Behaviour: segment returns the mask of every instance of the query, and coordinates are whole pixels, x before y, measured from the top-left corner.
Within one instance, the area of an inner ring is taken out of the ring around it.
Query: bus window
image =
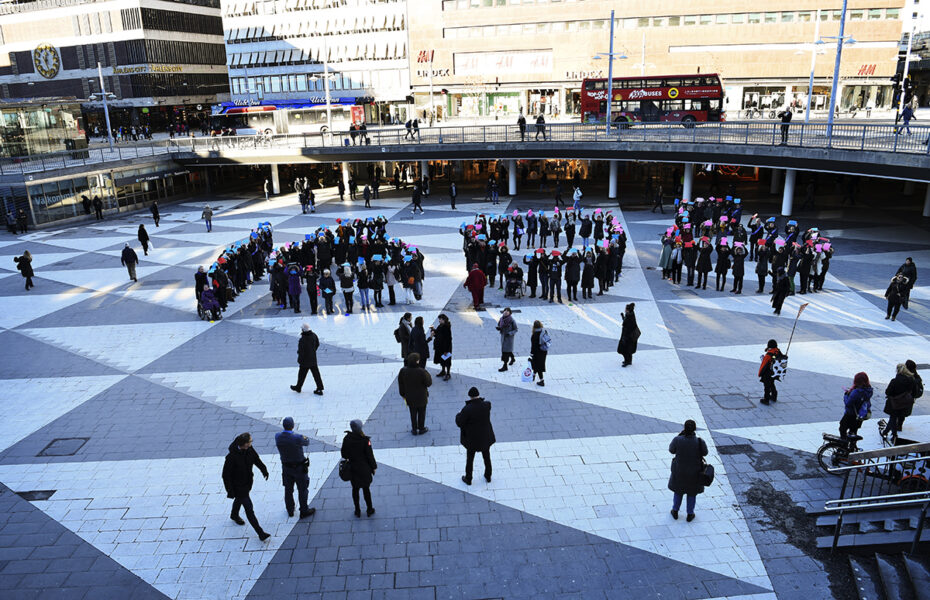
[[[655,122],[659,121],[662,112],[654,101],[642,101],[640,104],[640,117],[643,122]]]
[[[645,83],[643,87],[650,88],[663,87],[662,80],[654,79],[650,79],[645,81]]]
[[[711,99],[713,100],[709,100],[709,110],[715,110],[719,111],[721,108],[721,100],[719,99]]]
[[[679,111],[683,110],[684,106],[684,102],[681,100],[669,100],[667,101],[663,101],[662,107],[664,111]]]

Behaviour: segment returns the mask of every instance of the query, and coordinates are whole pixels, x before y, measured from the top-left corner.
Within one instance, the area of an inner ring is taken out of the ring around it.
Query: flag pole
[[[796,327],[798,321],[801,315],[804,310],[810,303],[803,303],[799,308],[792,330],[791,334],[789,338],[789,341],[785,354],[788,354],[788,350],[790,350],[790,347]]]

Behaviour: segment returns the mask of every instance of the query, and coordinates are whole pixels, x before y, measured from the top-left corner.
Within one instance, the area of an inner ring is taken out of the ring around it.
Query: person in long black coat
[[[17,269],[21,272],[21,276],[25,279],[25,290],[27,291],[34,287],[32,280],[34,276],[34,270],[32,264],[32,254],[27,250],[20,256],[14,258],[14,261],[17,265]]]
[[[140,224],[137,235],[139,241],[142,246],[145,255],[148,255],[149,241],[150,239],[148,234],[144,227],[144,224]]]
[[[907,296],[908,291],[906,278],[899,273],[891,281],[884,296],[887,300],[887,307],[885,319],[895,321],[901,307]]]
[[[617,351],[624,356],[624,360],[621,366],[624,367],[629,366],[632,362],[632,358],[637,348],[637,342],[640,335],[640,331],[637,325],[635,312],[635,303],[630,303],[626,305],[625,312],[621,315],[622,321],[622,329]]]
[[[697,282],[694,288],[706,289],[708,274],[712,269],[711,253],[713,252],[713,248],[710,243],[708,238],[702,236],[699,249],[696,268],[698,275]]]
[[[896,440],[898,432],[902,429],[905,418],[911,414],[915,397],[919,396],[917,383],[918,379],[916,372],[909,369],[907,363],[897,364],[896,375],[886,388],[885,392],[886,400],[883,410],[889,417],[886,428],[882,431],[882,435],[891,434],[892,440]]]
[[[536,320],[533,325],[533,330],[531,336],[531,347],[530,358],[533,374],[533,379],[539,376],[538,386],[544,386],[544,376],[546,368],[546,360],[548,352],[548,345],[544,343],[544,335],[545,329],[540,321]],[[542,349],[542,345],[546,345],[546,350]],[[548,337],[547,331],[545,336]]]
[[[772,300],[772,305],[774,309],[774,314],[779,315],[781,311],[784,301],[788,295],[790,290],[789,280],[785,272],[784,268],[779,268],[774,275],[774,288]]]
[[[451,324],[447,315],[441,313],[438,317],[439,324],[434,328],[431,327],[431,338],[433,341],[434,363],[440,365],[441,369],[439,376],[448,381],[451,377],[450,371],[451,365],[452,341]],[[446,355],[450,355],[446,358],[442,358]]]
[[[318,336],[312,331],[309,324],[304,323],[298,345],[298,358],[299,368],[297,384],[289,387],[294,391],[300,393],[306,378],[308,371],[312,373],[316,387],[313,393],[317,395],[323,395],[323,382],[318,368],[317,353],[320,344]]]
[[[411,435],[420,435],[428,432],[429,428],[425,426],[425,417],[429,394],[428,388],[432,385],[432,377],[425,368],[419,366],[420,358],[417,352],[412,352],[405,358],[405,365],[400,371],[397,378],[398,382],[398,393],[404,400],[409,410],[411,422]]]
[[[455,417],[456,424],[460,429],[460,443],[467,451],[465,475],[461,479],[467,485],[471,485],[472,480],[474,457],[476,452],[482,452],[485,469],[484,476],[487,482],[491,482],[492,468],[490,453],[490,447],[495,443],[496,439],[490,419],[491,403],[480,397],[480,393],[476,387],[471,387],[468,393],[469,398],[466,402],[464,408]]]
[[[687,496],[687,522],[693,521],[695,514],[696,496],[704,491],[702,470],[703,457],[708,455],[708,449],[705,442],[696,435],[696,423],[692,420],[687,420],[681,433],[672,440],[669,447],[670,454],[676,455],[671,464],[671,472],[668,484],[669,490],[673,492],[673,506],[671,510],[672,517],[677,520],[683,496]]]
[[[423,318],[419,316],[414,319],[414,325],[410,332],[409,349],[409,353],[417,353],[419,356],[419,367],[425,368],[429,352],[428,342],[425,334]]]
[[[228,498],[234,500],[230,516],[231,520],[240,525],[245,525],[239,515],[240,506],[245,509],[247,519],[257,534],[260,540],[264,541],[270,537],[261,527],[255,515],[253,504],[249,496],[253,483],[253,466],[258,467],[265,479],[269,477],[268,470],[252,446],[252,436],[248,433],[241,433],[229,446],[222,473],[222,477]]]
[[[370,438],[363,433],[361,420],[352,420],[350,424],[350,430],[346,432],[341,449],[341,456],[349,460],[352,490],[352,497],[354,505],[354,513],[357,518],[361,516],[359,500],[359,490],[362,490],[367,508],[366,513],[369,517],[375,513],[372,502],[370,488],[377,466],[374,456]]]
[[[733,287],[730,293],[741,294],[742,292],[743,282],[745,271],[744,263],[747,253],[741,242],[734,243],[739,245],[735,245],[732,258],[733,262],[732,268],[733,280]]]
[[[160,213],[158,205],[156,200],[150,208],[153,218],[154,222],[157,228],[159,225],[160,217]]]
[[[917,280],[917,269],[911,257],[907,257],[902,265],[898,270],[896,274],[902,274],[906,279],[906,292],[903,301],[903,306],[906,311],[908,308],[909,295]]]

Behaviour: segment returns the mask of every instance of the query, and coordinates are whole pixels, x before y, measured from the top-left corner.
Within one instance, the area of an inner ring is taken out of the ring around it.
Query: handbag
[[[913,399],[910,392],[906,391],[887,397],[888,403],[893,410],[903,410],[913,403]]]
[[[338,474],[341,480],[346,481],[351,481],[351,468],[349,459],[343,457],[338,464]]]
[[[702,482],[705,487],[709,486],[714,482],[715,471],[713,465],[709,464],[704,460],[702,459],[703,467],[702,465],[701,474]]]

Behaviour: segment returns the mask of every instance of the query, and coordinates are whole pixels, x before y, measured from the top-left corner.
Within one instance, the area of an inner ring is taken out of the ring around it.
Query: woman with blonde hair
[[[25,290],[27,291],[34,287],[34,283],[32,282],[32,278],[34,275],[34,271],[32,265],[32,255],[27,249],[22,256],[14,258],[14,262],[17,263],[17,269],[20,270],[22,277],[26,278],[25,285]]]

